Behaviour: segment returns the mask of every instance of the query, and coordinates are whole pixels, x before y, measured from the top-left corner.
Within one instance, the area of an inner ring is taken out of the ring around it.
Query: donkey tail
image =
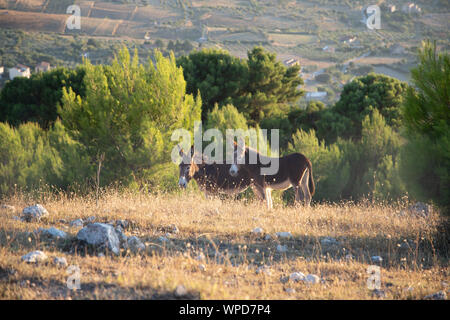
[[[310,172],[309,187],[311,195],[312,196],[314,195],[315,191],[315,185],[313,177],[312,165],[310,161],[308,161],[308,168]]]

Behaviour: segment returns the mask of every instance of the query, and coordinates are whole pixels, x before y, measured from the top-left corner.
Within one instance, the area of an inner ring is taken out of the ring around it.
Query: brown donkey
[[[272,158],[264,156],[253,149],[247,147],[243,147],[239,144],[234,143],[234,150],[233,163],[230,168],[229,172],[232,177],[237,176],[246,171],[250,178],[261,198],[266,199],[268,208],[271,210],[272,206],[271,190],[284,190],[294,186],[295,194],[295,202],[304,202],[308,207],[315,192],[315,186],[312,173],[312,166],[310,161],[303,154],[295,153],[279,158]],[[276,173],[272,175],[268,175],[261,173],[263,168],[268,168],[273,161],[278,161],[278,169]],[[248,160],[255,159],[254,165]]]
[[[237,194],[244,191],[251,186],[251,180],[247,172],[243,171],[240,173],[230,177],[229,171],[231,166],[230,164],[206,164],[202,156],[202,163],[198,164],[194,163],[194,148],[192,145],[190,155],[183,152],[183,151],[179,146],[179,154],[183,159],[179,166],[179,187],[186,188],[190,180],[194,179],[197,183],[199,187],[205,194],[207,196],[220,193],[225,194]]]

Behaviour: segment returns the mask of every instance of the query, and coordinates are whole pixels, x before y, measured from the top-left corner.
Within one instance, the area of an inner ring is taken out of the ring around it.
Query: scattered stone
[[[28,280],[23,280],[20,282],[20,286],[22,287],[26,287],[30,285],[30,281]]]
[[[339,245],[339,242],[334,238],[330,237],[326,237],[324,238],[320,241],[322,246],[335,246]]]
[[[59,267],[67,267],[68,264],[66,258],[62,257],[56,257],[53,259],[53,263]]]
[[[350,261],[354,259],[354,256],[352,254],[348,254],[345,256],[345,260]]]
[[[127,229],[129,225],[129,222],[126,220],[117,220],[115,223],[116,227],[120,227],[119,226],[123,228],[123,229]]]
[[[292,294],[296,293],[296,290],[292,288],[286,288],[285,291],[287,293]]]
[[[120,241],[118,236],[114,228],[110,225],[102,223],[94,223],[88,225],[79,231],[77,235],[77,240],[83,241],[100,249],[104,249],[106,248],[118,256],[120,252]]]
[[[168,232],[174,234],[178,234],[179,232],[179,231],[178,227],[174,224],[170,225],[169,228],[170,228]]]
[[[386,296],[386,295],[385,291],[379,289],[376,289],[372,290],[372,296],[376,297],[377,298],[385,298]]]
[[[1,209],[8,212],[15,212],[16,208],[13,206],[4,204],[0,206],[0,210]]]
[[[91,216],[87,218],[86,221],[88,223],[93,223],[96,219],[96,217],[95,216]]]
[[[432,206],[421,202],[418,202],[413,205],[409,206],[408,209],[409,212],[418,216],[424,217],[428,217],[431,212],[432,214]]]
[[[260,227],[258,227],[254,229],[253,228],[252,233],[259,235],[263,233],[263,229]]]
[[[203,264],[199,264],[198,269],[199,267],[199,270],[203,272],[206,271],[206,266]]]
[[[164,236],[161,236],[157,239],[161,242],[164,243],[169,242],[169,239],[168,238]]]
[[[308,274],[304,279],[305,282],[313,284],[316,284],[320,282],[320,277],[319,277],[316,275],[312,274]]]
[[[63,239],[67,238],[67,233],[63,231],[53,227],[46,229],[42,228],[38,228],[36,231],[37,234],[41,234],[41,236],[43,236],[54,239]]]
[[[69,224],[70,227],[83,227],[83,223],[84,223],[82,219],[78,219],[71,221]]]
[[[288,251],[288,249],[286,245],[277,245],[277,248],[276,248],[278,252],[284,253]]]
[[[272,236],[269,234],[267,234],[264,238],[264,240],[268,240],[267,241],[272,239]]]
[[[299,281],[304,281],[306,277],[303,273],[299,272],[293,272],[295,273],[291,273],[289,277],[289,280],[292,281],[298,282]]]
[[[271,275],[271,271],[269,267],[264,265],[265,266],[261,266],[256,269],[256,274],[261,274],[263,273],[267,275]]]
[[[372,256],[371,258],[372,262],[377,263],[381,263],[383,260],[384,259],[380,256]]]
[[[175,297],[180,298],[181,298],[187,295],[188,293],[187,289],[182,285],[178,285],[175,290],[174,293]]]
[[[205,255],[202,253],[200,253],[195,259],[195,260],[200,261],[204,261],[205,259]]]
[[[284,276],[280,277],[280,282],[283,283],[283,284],[288,282],[289,280],[289,276],[285,276],[283,277]]]
[[[28,222],[35,221],[39,221],[43,218],[47,217],[49,214],[47,210],[41,205],[39,204],[35,204],[37,205],[30,206],[23,209],[22,216],[24,221]]]
[[[128,243],[128,237],[125,235],[121,226],[117,226],[115,229],[116,232],[119,238],[120,243],[120,247],[124,249],[128,249],[129,248]]]
[[[128,239],[127,244],[128,242],[128,247],[133,253],[137,253],[141,251],[144,251],[146,247],[145,248],[145,244],[138,238],[139,237],[133,236],[129,238]]]
[[[105,254],[101,252],[97,255],[100,259],[101,258],[105,257]]]
[[[445,291],[441,291],[425,296],[424,299],[427,300],[445,300],[447,299],[447,295]]]
[[[292,234],[289,232],[277,232],[276,234],[278,238],[285,239],[287,239],[292,238]]]
[[[59,219],[58,222],[64,224],[68,223],[67,222],[67,220],[63,219]]]
[[[44,252],[37,250],[39,251],[34,251],[27,254],[21,257],[21,258],[24,262],[31,263],[35,263],[42,262],[46,260],[47,260],[47,256]]]

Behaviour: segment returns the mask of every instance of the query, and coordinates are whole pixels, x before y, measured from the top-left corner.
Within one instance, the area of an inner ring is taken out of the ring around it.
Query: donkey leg
[[[295,196],[295,202],[303,202],[304,200],[304,196],[303,191],[300,184],[296,186],[294,186]]]
[[[251,188],[256,196],[257,196],[259,200],[265,200],[265,195],[263,190],[256,186],[252,186]]]
[[[304,174],[300,183],[303,195],[304,195],[304,202],[307,207],[309,208],[312,197],[309,188],[309,171],[310,170],[306,169]]]
[[[271,189],[267,188],[266,187],[265,191],[267,206],[270,211],[273,207],[273,205],[271,195]]]

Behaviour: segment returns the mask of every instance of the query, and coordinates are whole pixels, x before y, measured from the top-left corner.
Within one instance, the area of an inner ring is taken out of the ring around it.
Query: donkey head
[[[189,182],[193,177],[196,171],[198,171],[198,167],[194,161],[194,147],[192,144],[190,152],[186,154],[180,146],[178,146],[179,150],[179,154],[182,158],[182,160],[180,164],[179,165],[179,186],[182,188],[186,188]]]
[[[229,173],[231,176],[236,177],[243,164],[245,164],[245,151],[246,153],[245,143],[242,139],[239,143],[233,142],[235,141],[232,142],[233,146],[233,156],[232,165],[230,166]]]

